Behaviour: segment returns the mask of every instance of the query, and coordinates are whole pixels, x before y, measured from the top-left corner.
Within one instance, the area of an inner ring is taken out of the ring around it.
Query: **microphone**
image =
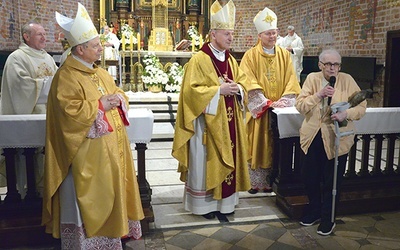
[[[329,80],[329,85],[332,87],[334,87],[336,81],[336,77],[335,76],[331,76]],[[328,97],[328,107],[331,103],[331,101],[332,97]]]

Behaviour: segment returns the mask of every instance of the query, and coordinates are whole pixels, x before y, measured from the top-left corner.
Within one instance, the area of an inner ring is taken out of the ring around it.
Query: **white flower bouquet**
[[[164,72],[163,67],[159,60],[159,59],[155,54],[154,52],[150,52],[144,56],[143,62],[145,67],[142,75],[141,78],[146,87],[154,86],[158,86],[163,88],[164,89],[168,82],[169,78],[168,74]]]
[[[188,38],[191,42],[194,42],[194,46],[197,47],[201,46],[200,45],[200,36],[198,31],[196,27],[194,26],[189,26],[189,28],[187,32]]]
[[[182,66],[176,62],[174,62],[169,69],[167,73],[169,77],[169,79],[168,83],[165,87],[165,90],[166,92],[175,93],[180,91],[180,89],[182,82],[184,71]]]
[[[136,34],[132,27],[127,24],[125,24],[121,27],[121,43],[122,41],[123,40],[125,40],[125,44],[130,44],[130,40],[132,36],[132,42],[133,44],[137,44],[138,41],[137,40]],[[125,38],[123,39],[122,38],[123,36]]]

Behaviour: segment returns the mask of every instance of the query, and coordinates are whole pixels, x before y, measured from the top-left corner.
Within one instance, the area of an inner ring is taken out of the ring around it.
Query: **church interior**
[[[240,202],[234,214],[218,216],[211,221],[185,211],[182,202],[184,183],[179,180],[178,163],[171,155],[181,82],[174,80],[182,78],[186,64],[208,40],[210,25],[210,8],[215,0],[63,0],[56,1],[36,0],[30,1],[3,1],[0,7],[3,14],[0,18],[0,78],[7,58],[22,41],[20,34],[22,25],[32,19],[44,25],[47,35],[46,51],[59,63],[62,54],[69,46],[54,17],[55,10],[73,19],[78,1],[85,6],[99,33],[104,47],[108,31],[117,39],[96,63],[111,74],[115,82],[129,97],[130,110],[137,110],[135,125],[128,134],[134,138],[131,144],[145,218],[141,223],[144,236],[139,240],[127,240],[123,242],[124,249],[362,249],[400,249],[400,130],[398,126],[400,122],[400,76],[398,55],[400,51],[400,23],[398,18],[400,0],[303,1],[253,0],[233,0],[236,10],[234,37],[230,51],[239,64],[245,52],[257,44],[257,32],[253,23],[254,16],[266,6],[276,12],[281,36],[286,36],[287,26],[293,26],[305,45],[300,80],[301,86],[309,73],[318,71],[319,52],[327,48],[335,48],[342,56],[342,71],[352,75],[362,90],[371,90],[367,100],[368,118],[359,126],[363,128],[355,135],[355,143],[349,154],[335,233],[327,237],[317,235],[315,226],[304,228],[297,223],[307,202],[299,174],[299,135],[284,137],[280,126],[284,121],[300,128],[302,119],[299,115],[287,116],[272,112],[270,128],[274,133],[276,144],[274,167],[279,173],[271,193],[240,193]],[[60,242],[44,232],[41,222],[41,198],[31,190],[35,188],[34,180],[28,185],[27,198],[21,198],[15,187],[16,183],[6,177],[15,164],[11,160],[16,149],[25,147],[27,159],[37,147],[31,147],[21,138],[18,145],[10,145],[5,141],[12,137],[28,138],[29,142],[36,139],[42,143],[45,119],[18,121],[0,116],[0,148],[1,152],[0,187],[0,249],[59,249]],[[154,82],[154,76],[148,77],[146,67],[151,59],[161,75],[169,79],[165,85]],[[24,127],[14,134],[7,132],[10,127]],[[228,0],[216,0],[223,6]]]

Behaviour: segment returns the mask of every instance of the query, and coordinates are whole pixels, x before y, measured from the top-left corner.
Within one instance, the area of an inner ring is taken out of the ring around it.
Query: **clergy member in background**
[[[23,41],[16,50],[9,55],[5,64],[2,77],[1,88],[1,95],[0,114],[5,115],[38,114],[42,114],[46,113],[46,108],[47,96],[52,80],[53,76],[57,70],[57,66],[52,56],[47,53],[44,49],[46,46],[46,33],[44,27],[38,23],[34,22],[30,22],[22,26],[21,33]],[[16,159],[17,188],[23,199],[26,192],[25,187],[26,183],[25,158],[22,154],[23,150],[19,149]],[[35,175],[38,192],[42,193],[43,163],[43,155],[40,148],[35,156]]]
[[[253,195],[259,191],[268,192],[272,192],[272,185],[274,178],[274,173],[272,173],[273,155],[273,136],[269,126],[269,117],[265,112],[270,107],[280,108],[294,106],[296,95],[300,93],[300,87],[293,69],[290,54],[286,49],[276,45],[277,34],[277,16],[272,10],[266,8],[256,15],[253,21],[256,27],[258,34],[258,41],[257,45],[247,51],[244,55],[241,61],[240,68],[247,74],[249,86],[246,88],[249,90],[248,111],[246,117],[247,133],[249,145],[249,168],[252,188],[248,191]]]
[[[281,46],[289,51],[291,55],[293,65],[297,78],[299,82],[301,81],[300,76],[301,73],[303,69],[303,61],[304,47],[302,41],[302,39],[296,34],[294,26],[289,25],[287,29],[287,36],[286,36],[282,39],[280,41],[278,45]]]
[[[201,215],[208,219],[213,219],[216,215],[220,219],[227,215],[232,214],[239,201],[239,191],[245,191],[250,188],[250,184],[246,160],[247,147],[243,114],[244,108],[243,104],[244,90],[241,85],[246,81],[246,76],[239,68],[237,62],[229,52],[229,48],[232,43],[235,20],[235,5],[231,0],[223,7],[216,0],[211,7],[211,28],[209,34],[210,42],[206,42],[199,51],[190,60],[185,69],[178,107],[172,154],[179,162],[178,170],[181,174],[181,180],[186,183],[184,193],[184,208],[196,215]]]
[[[144,218],[131,150],[125,126],[129,125],[128,114],[128,98],[121,89],[117,87],[108,72],[94,64],[100,57],[103,51],[98,33],[91,20],[84,6],[78,3],[78,9],[75,19],[68,18],[56,12],[56,19],[71,46],[65,53],[71,52],[56,73],[49,93],[46,126],[45,179],[45,190],[43,202],[42,224],[46,226],[46,232],[51,234],[56,238],[61,238],[62,249],[103,249],[105,245],[110,249],[122,249],[121,237],[132,237],[136,239],[141,237],[140,220]]]
[[[119,58],[119,51],[120,41],[117,36],[113,33],[111,32],[110,28],[106,24],[103,29],[102,39],[104,39],[103,43],[104,49],[104,54],[105,60],[118,60]],[[117,80],[117,67],[115,66],[108,66],[108,71],[115,81]]]

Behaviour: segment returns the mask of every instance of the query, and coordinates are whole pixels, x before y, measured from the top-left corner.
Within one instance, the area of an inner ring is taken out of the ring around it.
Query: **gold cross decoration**
[[[225,182],[228,184],[226,185],[231,185],[232,183],[233,178],[233,174],[232,173],[228,175],[227,175],[225,179]]]
[[[232,107],[228,107],[227,114],[227,118],[229,123],[232,119],[233,117],[234,116]]]
[[[267,14],[264,20],[266,22],[271,24],[275,19],[275,18],[268,14]]]

